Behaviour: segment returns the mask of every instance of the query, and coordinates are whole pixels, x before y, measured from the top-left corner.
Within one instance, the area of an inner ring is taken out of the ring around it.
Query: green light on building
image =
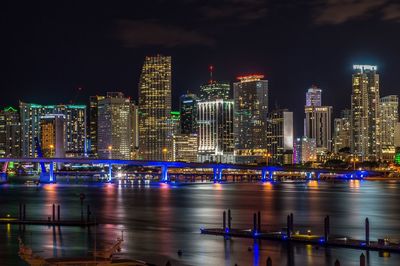
[[[13,112],[17,112],[17,109],[16,109],[11,106],[4,108],[5,113],[6,112],[11,112],[9,111]]]
[[[395,160],[395,164],[400,165],[400,152],[398,152],[399,153],[396,153],[395,158],[394,162]]]

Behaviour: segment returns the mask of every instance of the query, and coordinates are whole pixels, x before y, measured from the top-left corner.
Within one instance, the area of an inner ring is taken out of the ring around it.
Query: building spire
[[[214,69],[213,65],[211,65],[209,66],[210,78],[209,83],[212,84],[213,82],[213,69]]]

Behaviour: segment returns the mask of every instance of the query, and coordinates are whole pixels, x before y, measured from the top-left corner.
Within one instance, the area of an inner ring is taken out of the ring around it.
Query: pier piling
[[[334,264],[334,266],[340,266],[340,263],[338,259],[337,259]]]
[[[363,253],[360,255],[360,266],[365,266],[366,265],[365,256]]]
[[[294,230],[294,226],[293,213],[290,213],[290,231],[293,232]]]
[[[270,257],[268,257],[266,261],[266,265],[268,266],[272,266],[272,261]]]
[[[257,225],[258,223],[258,229],[257,227],[258,232],[261,232],[261,213],[262,212],[258,211],[258,221]]]
[[[228,209],[228,230],[231,231],[231,222],[232,218],[231,215],[231,211],[232,210]]]
[[[257,215],[255,212],[253,215],[253,233],[254,235],[257,231]]]
[[[287,217],[287,237],[290,238],[291,234],[291,227],[290,229],[291,219],[289,214]]]
[[[57,221],[60,221],[60,205],[57,205]]]
[[[226,211],[223,211],[223,229],[226,230]]]
[[[55,204],[52,204],[52,220],[54,223],[55,219]]]
[[[368,246],[370,245],[369,234],[369,220],[367,217],[365,220],[365,235],[366,245]]]

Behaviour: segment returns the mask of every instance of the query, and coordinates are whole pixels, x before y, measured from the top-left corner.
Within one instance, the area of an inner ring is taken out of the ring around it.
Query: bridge
[[[159,181],[164,182],[169,182],[171,181],[168,169],[212,169],[212,180],[215,182],[222,182],[224,171],[229,170],[237,170],[254,171],[260,177],[259,180],[264,181],[273,180],[275,175],[282,172],[286,173],[297,174],[301,173],[305,179],[319,179],[322,174],[331,174],[342,175],[346,178],[351,179],[358,179],[366,177],[368,173],[364,171],[336,170],[313,168],[305,169],[292,167],[257,165],[245,165],[235,164],[213,163],[182,162],[162,161],[136,160],[102,159],[86,158],[0,158],[0,163],[3,163],[3,168],[0,176],[3,182],[7,182],[7,167],[10,162],[19,163],[37,163],[42,165],[47,164],[50,166],[48,172],[43,166],[40,176],[40,183],[56,183],[56,175],[54,169],[54,164],[75,164],[104,165],[108,166],[108,182],[115,178],[112,173],[113,165],[119,165],[156,168],[160,169],[160,176]]]

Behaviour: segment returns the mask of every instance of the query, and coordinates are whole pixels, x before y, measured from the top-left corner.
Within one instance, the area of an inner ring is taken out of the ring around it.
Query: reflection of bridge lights
[[[311,180],[306,184],[310,187],[317,188],[318,186],[318,181],[314,180]]]
[[[263,185],[266,190],[272,190],[273,186],[272,182],[266,181],[268,182],[264,182]]]
[[[169,189],[170,187],[171,186],[167,183],[160,183],[160,188],[163,189]]]
[[[222,185],[219,183],[214,183],[214,188],[217,190],[222,190]]]
[[[360,186],[360,181],[358,180],[350,180],[349,184],[350,188],[353,188],[358,189]]]

